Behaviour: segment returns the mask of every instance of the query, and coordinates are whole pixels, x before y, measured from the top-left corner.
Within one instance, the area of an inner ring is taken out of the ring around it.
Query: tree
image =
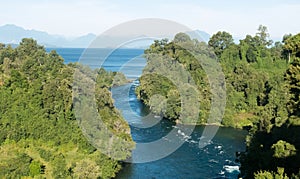
[[[292,37],[292,34],[286,34],[283,36],[282,43],[286,43],[287,40],[291,37]]]
[[[49,53],[33,39],[23,39],[18,48],[7,47],[0,45],[0,159],[0,178],[23,178],[27,177],[42,178],[72,178],[77,164],[84,159],[90,159],[81,165],[82,171],[89,171],[91,178],[110,178],[115,177],[115,173],[119,171],[121,166],[119,162],[99,152],[96,148],[92,146],[84,136],[74,116],[75,112],[72,97],[72,93],[76,97],[73,86],[74,74],[75,69],[81,65],[75,64],[64,65],[64,60],[54,51]],[[82,67],[79,71],[83,72],[92,80],[96,83],[96,89],[95,98],[100,98],[95,100],[100,113],[105,109],[107,116],[101,116],[106,125],[109,126],[113,133],[127,141],[132,146],[125,151],[123,145],[118,148],[113,147],[123,159],[130,157],[130,152],[134,145],[130,133],[130,128],[113,105],[110,89],[114,78],[117,73],[100,70],[96,80],[93,75],[97,72],[87,67]],[[124,76],[120,74],[117,78],[119,83],[124,80]],[[74,155],[68,155],[71,150]],[[93,176],[96,171],[98,176]],[[107,103],[109,107],[105,106]]]
[[[283,44],[281,42],[277,41],[271,49],[271,53],[274,61],[282,59],[283,55],[284,57],[283,52]]]
[[[232,35],[227,32],[223,31],[224,32],[219,31],[211,37],[208,43],[208,45],[212,47],[213,48],[216,55],[220,58],[223,51],[230,46],[234,44],[234,41]]]
[[[100,167],[93,161],[88,159],[85,159],[76,163],[76,167],[74,169],[74,176],[77,178],[83,179],[85,178],[89,179],[90,178],[99,178],[101,175],[100,171]]]
[[[296,58],[289,67],[285,75],[285,79],[287,82],[287,86],[289,90],[289,94],[290,94],[288,103],[287,105],[289,113],[290,116],[294,115],[300,117],[300,86],[299,88],[300,80],[300,58]]]
[[[242,60],[246,60],[248,63],[252,63],[257,62],[259,57],[260,57],[260,49],[258,36],[252,37],[251,35],[247,35],[245,39],[241,40],[240,41],[240,57]]]
[[[174,41],[174,43],[186,42],[190,42],[191,40],[191,38],[186,34],[181,32],[181,33],[176,34],[173,41]]]
[[[284,48],[283,46],[285,53],[289,54],[288,55],[288,62],[290,62],[291,58],[292,57],[296,57],[300,58],[300,32],[299,34],[289,37],[287,37],[284,41]]]
[[[22,57],[29,56],[33,56],[37,50],[44,50],[43,46],[38,45],[36,40],[35,40],[31,38],[24,38],[20,43],[20,44],[16,49],[19,55],[24,56]]]
[[[271,40],[269,40],[270,34],[269,36],[268,30],[266,26],[260,25],[258,29],[258,33],[257,31],[256,36],[260,37],[259,38],[260,45],[265,46],[265,47],[268,46],[272,45],[273,41]]]
[[[282,55],[286,58],[288,63],[290,62],[291,54],[291,53],[290,49],[287,48],[283,46],[282,49]],[[287,40],[291,37],[292,37],[292,34],[286,34],[283,36],[282,43],[286,44]]]
[[[4,49],[5,48],[5,44],[1,43],[0,44],[0,50]]]
[[[273,144],[271,148],[274,150],[274,154],[273,156],[277,158],[284,158],[292,156],[296,154],[296,150],[295,146],[285,141],[281,140],[280,140],[275,144]]]
[[[31,176],[33,177],[42,173],[42,164],[40,162],[36,161],[32,161],[29,167],[30,169],[30,176]]]
[[[275,172],[262,171],[255,173],[255,179],[275,179],[273,178],[278,179],[288,179],[287,175],[284,172],[284,168],[279,168],[278,166],[277,173]]]
[[[249,47],[246,53],[246,58],[249,63],[252,63],[257,62],[257,52],[252,46],[250,47]]]

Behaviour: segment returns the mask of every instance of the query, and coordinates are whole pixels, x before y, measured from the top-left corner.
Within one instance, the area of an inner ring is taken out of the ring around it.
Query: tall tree
[[[234,41],[232,35],[227,32],[223,31],[219,31],[211,37],[208,43],[208,45],[212,47],[214,50],[216,55],[220,58],[223,51],[230,46],[234,44]]]
[[[174,42],[176,43],[183,42],[187,42],[191,41],[191,38],[186,34],[181,32],[181,33],[176,34],[174,38]]]
[[[288,85],[290,95],[288,105],[287,103],[289,114],[290,116],[294,115],[300,117],[300,86],[299,88],[300,80],[300,58],[295,58],[295,59],[290,66],[287,71],[285,75],[285,79],[287,82],[287,87]]]
[[[291,53],[290,49],[288,49],[284,47],[282,53],[282,55],[286,58],[288,63],[290,62],[291,54]],[[292,37],[292,34],[286,34],[283,36],[282,43],[286,44],[287,40],[291,37]]]
[[[284,40],[285,44],[284,45],[284,49],[288,54],[288,60],[290,63],[291,57],[296,57],[300,58],[300,32],[299,34],[289,37]]]
[[[292,37],[292,34],[286,34],[283,36],[282,43],[286,43],[287,40],[291,37]]]
[[[268,30],[266,26],[260,25],[258,29],[258,33],[257,31],[256,36],[260,37],[259,38],[260,45],[267,46],[268,46],[272,45],[273,41],[269,39],[270,37],[269,32],[268,34]]]
[[[260,45],[259,41],[258,36],[252,37],[251,35],[247,35],[245,39],[241,40],[240,41],[240,55],[242,60],[246,60],[250,63],[257,62],[257,61],[260,56],[260,48],[259,50]]]

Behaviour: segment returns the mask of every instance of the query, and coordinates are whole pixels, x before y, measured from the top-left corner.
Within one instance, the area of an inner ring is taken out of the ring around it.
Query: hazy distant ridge
[[[83,48],[87,48],[90,44],[97,36],[94,34],[90,33],[86,35],[74,38],[67,38],[61,35],[53,35],[46,32],[34,30],[27,30],[21,27],[11,24],[0,26],[0,42],[7,44],[14,44],[12,45],[18,44],[24,38],[32,38],[38,41],[38,42],[46,47],[56,47]],[[186,32],[193,40],[195,38],[201,41],[209,42],[208,41],[210,37],[210,34],[199,30],[192,31]],[[143,42],[135,44],[132,46],[123,46],[126,48],[147,48],[153,42]],[[104,42],[102,43],[109,42],[113,40],[117,41],[121,40],[120,37],[104,37],[100,39]],[[166,36],[171,40],[175,34],[170,34]]]
[[[95,34],[89,34],[82,36],[70,39],[67,38],[63,36],[57,35],[53,35],[49,34],[46,32],[34,30],[27,30],[21,27],[14,25],[9,24],[9,25],[0,26],[0,42],[8,44],[18,44],[21,40],[23,38],[29,38],[27,37],[33,38],[39,42],[41,44],[46,46],[47,47],[87,47],[96,36]]]

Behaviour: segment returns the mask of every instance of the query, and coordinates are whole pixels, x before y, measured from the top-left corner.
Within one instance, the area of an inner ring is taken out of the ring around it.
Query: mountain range
[[[86,47],[90,44],[92,40],[96,38],[96,35],[91,33],[86,35],[74,38],[67,38],[63,36],[59,35],[53,35],[49,34],[46,32],[34,30],[27,30],[21,27],[15,25],[9,24],[7,25],[0,26],[0,41],[1,43],[10,44],[17,44],[24,38],[33,38],[39,42],[41,44],[47,47]]]
[[[95,34],[90,33],[86,35],[72,38],[67,38],[61,35],[53,35],[46,32],[35,30],[28,30],[16,25],[10,24],[0,26],[0,43],[11,44],[14,46],[20,42],[24,38],[32,38],[38,41],[38,43],[46,47],[51,48],[56,48],[60,47],[67,48],[87,48],[92,41],[97,37]],[[186,32],[192,39],[197,38],[198,40],[208,42],[210,35],[204,31],[197,30],[193,31]],[[146,43],[141,43],[136,46],[131,46],[127,48],[145,48],[149,46],[152,42],[144,42]],[[172,38],[173,33],[169,38]],[[114,40],[117,37],[113,37]],[[109,38],[106,39],[109,40]]]

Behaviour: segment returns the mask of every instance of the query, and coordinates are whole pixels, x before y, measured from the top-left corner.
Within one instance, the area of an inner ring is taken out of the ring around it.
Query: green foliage
[[[299,116],[300,116],[300,90],[299,86],[300,80],[300,74],[299,76],[300,70],[300,58],[295,58],[295,59],[290,66],[287,71],[285,76],[285,80],[288,82],[287,86],[289,90],[290,98],[288,104],[288,108],[290,116],[292,115]]]
[[[284,173],[284,168],[278,168],[277,170],[277,174],[276,172],[260,171],[256,173],[255,173],[254,177],[256,178],[254,179],[288,179],[287,175],[285,174]]]
[[[274,125],[281,125],[287,120],[286,108],[283,102],[287,102],[287,96],[280,94],[285,93],[284,79],[281,75],[286,69],[285,61],[281,59],[282,44],[278,43],[276,47],[272,48],[267,47],[271,42],[266,27],[260,26],[257,35],[253,37],[249,35],[237,45],[233,43],[232,35],[226,32],[219,32],[210,39],[209,44],[217,54],[221,63],[226,80],[227,97],[226,104],[225,115],[222,122],[223,125],[241,128],[247,126],[252,126],[259,122],[260,124],[260,130],[269,130]],[[144,74],[140,79],[140,85],[136,91],[138,97],[156,113],[163,113],[166,118],[173,120],[178,120],[181,109],[180,101],[181,95],[176,99],[172,96],[168,96],[169,92],[173,90],[179,92],[176,84],[165,77],[157,75],[153,70],[163,68],[160,66],[168,66],[160,71],[167,71],[172,76],[176,76],[177,69],[172,66],[177,66],[182,67],[183,71],[187,71],[192,76],[177,76],[184,82],[190,83],[195,81],[199,94],[200,110],[198,124],[205,124],[209,114],[211,99],[210,87],[207,78],[206,73],[196,59],[207,59],[207,63],[215,57],[206,44],[192,40],[185,34],[180,33],[175,36],[174,40],[170,42],[167,40],[155,41],[145,52],[147,60],[147,65],[144,70]],[[161,103],[150,104],[149,99],[156,94],[162,95]],[[276,50],[276,54],[272,52]]]
[[[113,85],[116,86],[120,86],[125,84],[129,82],[128,81],[124,74],[119,72],[118,72],[114,74]]]
[[[300,49],[299,51],[300,44],[299,39],[300,41],[300,34],[295,35],[293,36],[290,34],[286,34],[283,38],[282,42],[284,43],[283,48],[282,54],[287,61],[288,63],[292,61],[293,58],[298,57],[299,59],[300,55]]]
[[[261,118],[252,129],[248,138],[247,151],[240,157],[242,166],[241,169],[242,173],[245,178],[251,178],[254,176],[257,178],[285,178],[290,177],[296,179],[299,171],[300,155],[300,141],[299,134],[300,130],[299,126],[300,124],[299,116],[300,118],[299,109],[299,73],[300,75],[299,59],[296,55],[295,50],[290,50],[293,61],[289,66],[284,75],[282,73],[282,78],[278,77],[270,84],[271,90],[267,96],[268,104],[262,109],[264,110],[261,114]],[[284,38],[285,46],[292,44],[297,44],[297,37],[289,36]],[[287,109],[283,109],[285,105]],[[278,166],[280,169],[276,170]],[[253,165],[254,162],[257,165]]]
[[[30,171],[30,176],[34,177],[35,176],[41,174],[42,174],[43,170],[42,172],[42,167],[43,167],[41,163],[37,161],[32,161],[29,167]]]
[[[300,130],[299,126],[295,126],[291,124],[287,125],[288,121],[280,127],[273,127],[269,132],[263,131],[255,130],[255,127],[251,129],[248,139],[247,147],[247,151],[240,157],[242,177],[247,178],[253,178],[254,173],[256,173],[262,170],[267,171],[276,172],[278,167],[284,168],[286,175],[290,177],[294,174],[298,173],[299,169],[300,157],[299,151],[300,143],[300,139],[298,134]]]
[[[174,40],[175,43],[182,43],[191,41],[190,37],[186,34],[184,33],[179,33],[175,35]]]
[[[268,46],[272,45],[273,41],[271,40],[269,40],[270,35],[269,34],[266,26],[260,25],[258,29],[258,32],[256,34],[259,38],[260,45],[267,46]]]
[[[74,108],[72,92],[74,71],[81,65],[73,64],[65,65],[63,59],[54,51],[47,53],[43,47],[37,44],[36,40],[28,39],[23,39],[19,46],[14,49],[9,46],[0,45],[0,94],[1,98],[0,105],[0,178],[19,178],[23,177],[58,178],[84,177],[97,178],[109,178],[114,177],[116,172],[120,171],[120,165],[118,161],[114,160],[103,154],[88,142],[80,128],[74,114]],[[98,76],[96,82],[96,91],[95,95],[97,107],[100,115],[104,109],[109,115],[102,117],[107,125],[118,135],[126,139],[129,143],[133,143],[130,134],[130,130],[128,125],[121,116],[119,112],[114,108],[109,89],[112,85],[113,79],[117,73],[111,72],[107,72],[102,69],[97,72]],[[126,151],[119,151],[120,155],[125,159],[130,156],[130,152]],[[117,84],[123,83],[124,77],[121,73],[117,75]],[[91,171],[88,176],[82,174],[81,170]],[[86,67],[82,67],[82,70],[93,71]],[[85,162],[89,165],[84,166]]]
[[[224,50],[234,44],[234,41],[232,35],[227,32],[224,31],[222,32],[219,31],[211,37],[208,43],[208,45],[212,47],[214,50],[215,54],[219,57],[220,57]]]
[[[4,158],[5,157],[1,157],[0,172],[0,176],[5,177],[17,178],[23,176],[28,176],[30,173],[30,163],[32,159],[26,154],[24,153],[17,153],[16,155]]]
[[[74,169],[74,176],[77,178],[96,178],[101,175],[100,171],[100,168],[94,161],[90,160],[83,160],[76,163],[76,167]]]
[[[161,114],[168,119],[183,123],[196,123],[198,119],[183,118],[182,111],[188,116],[188,114],[195,114],[199,109],[196,105],[182,110],[183,99],[187,99],[194,104],[199,102],[205,106],[203,111],[199,115],[199,120],[205,119],[208,115],[209,105],[206,103],[210,103],[210,95],[208,81],[204,71],[194,55],[199,55],[195,52],[202,52],[200,58],[207,62],[213,58],[209,58],[212,54],[207,45],[196,41],[192,41],[186,34],[180,33],[175,36],[173,43],[165,40],[155,42],[149,49],[145,50],[145,55],[147,59],[147,65],[144,69],[142,77],[140,79],[140,85],[136,90],[137,96],[147,105],[151,108],[153,113]],[[194,93],[198,91],[200,95],[196,98],[192,97],[191,93]],[[199,85],[202,89],[200,90],[193,90]]]
[[[293,36],[289,35],[284,37],[283,43],[277,42],[270,48],[271,42],[266,26],[260,26],[255,36],[248,35],[238,44],[233,44],[231,35],[226,32],[219,32],[210,39],[209,44],[214,50],[222,66],[226,81],[227,96],[225,113],[222,124],[227,126],[250,129],[247,139],[247,151],[239,157],[241,164],[241,177],[246,178],[297,178],[299,172],[300,154],[300,139],[299,135],[300,117],[300,63],[299,56],[300,38],[299,34]],[[140,85],[136,91],[138,97],[156,113],[161,113],[167,118],[182,123],[194,120],[186,119],[179,119],[180,111],[196,111],[192,105],[189,110],[183,108],[178,84],[172,80],[172,76],[176,76],[180,69],[175,70],[174,66],[178,66],[192,75],[190,79],[186,76],[177,76],[184,82],[190,83],[194,81],[200,96],[192,98],[200,102],[199,117],[196,124],[205,124],[209,113],[211,102],[211,95],[205,71],[194,56],[204,59],[212,60],[214,56],[206,44],[200,43],[196,40],[192,40],[182,33],[179,33],[172,42],[166,40],[156,41],[145,52],[147,60],[147,65],[144,70],[144,74],[140,79]],[[156,68],[166,71],[171,75],[160,75],[155,73]],[[165,65],[166,68],[158,68]]]
[[[286,40],[284,40],[285,45],[284,43],[284,49],[290,52],[293,56],[298,57],[300,58],[300,32],[299,34],[289,37],[288,36]]]
[[[280,139],[277,143],[272,145],[271,149],[275,150],[274,151],[274,155],[273,156],[277,158],[284,158],[292,156],[296,154],[296,150],[295,146],[287,142],[281,140]]]

